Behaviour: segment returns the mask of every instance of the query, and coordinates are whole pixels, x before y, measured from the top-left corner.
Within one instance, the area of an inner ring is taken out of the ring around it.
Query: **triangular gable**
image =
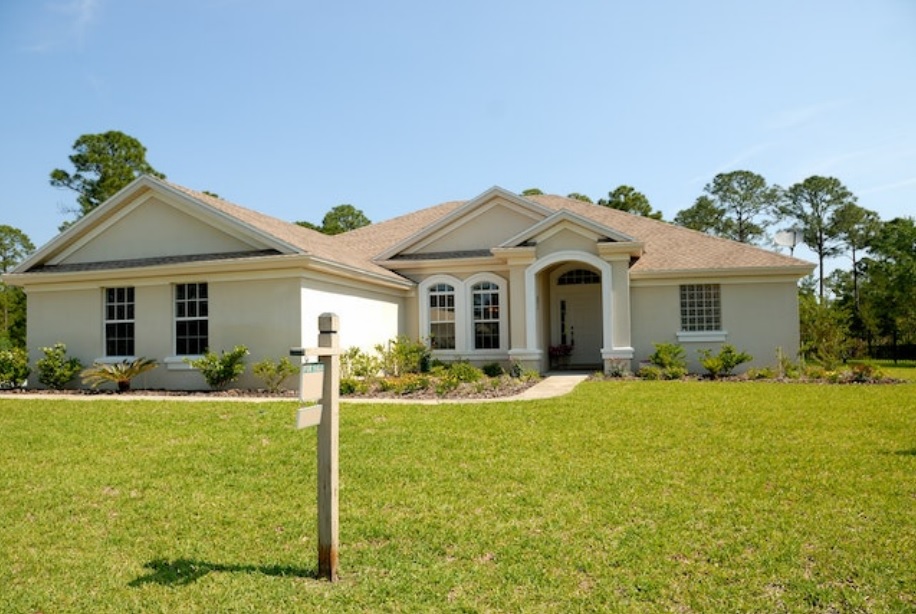
[[[83,217],[17,267],[16,272],[26,272],[38,266],[56,266],[98,262],[141,261],[163,257],[196,256],[204,254],[278,253],[296,253],[300,250],[155,178],[144,176],[135,180],[110,199]]]
[[[526,229],[522,232],[506,240],[498,247],[505,248],[516,247],[531,243],[537,243],[545,240],[557,233],[566,230],[585,236],[593,241],[608,241],[626,243],[634,243],[636,239],[585,217],[564,209],[554,212],[538,223]]]
[[[459,207],[434,223],[413,234],[377,256],[376,261],[382,261],[424,253],[453,252],[487,250],[500,244],[507,238],[535,225],[551,214],[551,210],[499,187],[493,187]]]

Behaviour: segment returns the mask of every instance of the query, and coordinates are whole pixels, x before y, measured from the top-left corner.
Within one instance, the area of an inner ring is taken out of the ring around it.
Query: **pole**
[[[340,382],[339,367],[339,341],[338,337],[339,317],[331,312],[319,315],[319,360],[323,365],[323,384],[321,418],[317,431],[318,539],[318,576],[333,582],[338,581],[339,521],[338,505],[339,485],[339,386]]]

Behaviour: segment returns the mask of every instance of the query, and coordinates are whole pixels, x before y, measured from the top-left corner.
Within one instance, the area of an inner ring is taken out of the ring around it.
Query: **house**
[[[328,236],[159,179],[142,176],[34,253],[4,279],[28,294],[28,343],[33,361],[42,356],[39,348],[61,342],[85,364],[141,356],[157,359],[162,367],[144,375],[137,385],[169,389],[205,389],[203,378],[184,359],[245,344],[251,351],[249,362],[285,356],[291,346],[315,346],[318,314],[331,311],[340,315],[340,346],[370,348],[401,335],[428,340],[434,356],[446,361],[466,359],[478,364],[513,361],[544,372],[551,367],[551,354],[564,347],[571,368],[606,369],[618,362],[634,370],[653,351],[655,342],[677,342],[685,346],[693,370],[699,370],[696,350],[728,343],[753,355],[757,365],[773,364],[778,347],[792,357],[799,344],[796,282],[814,269],[812,263],[594,204],[552,195],[522,197],[495,186],[469,201],[447,202],[337,236]],[[238,385],[256,387],[258,383],[249,372]]]

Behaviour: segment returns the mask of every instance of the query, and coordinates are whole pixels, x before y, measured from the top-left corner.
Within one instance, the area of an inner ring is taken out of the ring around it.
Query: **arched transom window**
[[[599,274],[593,271],[586,269],[573,269],[561,275],[557,280],[557,285],[575,285],[600,284],[601,282]]]
[[[479,354],[499,355],[508,349],[507,281],[493,273],[485,272],[473,275],[463,280],[446,274],[436,275],[421,282],[418,294],[420,301],[420,335],[428,340],[431,349],[443,358],[457,358]]]

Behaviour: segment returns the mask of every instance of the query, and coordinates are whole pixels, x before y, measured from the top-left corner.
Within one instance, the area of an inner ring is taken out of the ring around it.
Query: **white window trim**
[[[493,273],[478,273],[464,280],[445,274],[437,274],[423,280],[418,287],[419,319],[419,333],[422,339],[428,339],[430,326],[428,293],[430,287],[442,283],[451,285],[455,291],[455,348],[447,350],[432,350],[432,355],[442,359],[459,359],[465,357],[484,357],[505,355],[509,348],[508,303],[507,280]],[[479,282],[491,282],[498,286],[500,342],[499,348],[478,350],[474,348],[474,332],[472,287]]]
[[[136,290],[134,286],[106,286],[102,288],[102,346],[103,358],[95,361],[101,364],[116,364],[121,362],[126,359],[130,361],[134,360],[136,356],[130,356],[108,355],[107,350],[108,345],[107,326],[110,323],[127,323],[129,322],[134,324],[134,348],[136,351],[136,333],[137,329],[136,318]],[[132,319],[117,320],[108,320],[107,315],[108,304],[107,295],[107,290],[112,289],[116,290],[120,288],[130,288],[134,290],[134,299],[132,302],[134,306],[134,316]]]
[[[725,342],[728,335],[727,331],[722,330],[716,331],[677,331],[677,337],[678,341],[683,343],[716,342]]]
[[[428,341],[430,330],[429,305],[429,288],[441,283],[450,285],[454,288],[455,306],[455,349],[432,350],[432,354],[438,357],[458,357],[463,352],[466,339],[462,332],[465,326],[464,321],[466,314],[465,293],[463,289],[464,282],[450,275],[436,274],[422,281],[419,286],[418,298],[419,302],[419,333],[422,340]]]
[[[209,316],[210,286],[208,281],[202,282],[182,282],[172,284],[172,313],[171,324],[172,330],[171,337],[172,351],[173,355],[165,358],[164,361],[168,370],[188,370],[195,369],[186,363],[185,358],[192,361],[203,357],[203,354],[191,355],[179,355],[177,352],[177,324],[179,321],[206,320],[208,323],[208,330],[209,332],[210,314]],[[208,315],[205,317],[185,317],[179,318],[177,314],[177,285],[183,285],[187,286],[191,284],[199,285],[206,284],[208,289],[208,295],[207,299],[208,309]]]
[[[464,281],[465,289],[465,299],[464,304],[466,308],[464,329],[465,333],[465,345],[467,352],[472,353],[476,356],[503,354],[507,351],[508,343],[508,333],[507,320],[508,306],[507,301],[506,280],[492,273],[477,273]],[[482,282],[489,282],[495,284],[498,288],[497,292],[499,303],[499,348],[479,349],[474,348],[475,336],[473,310],[473,286]]]

